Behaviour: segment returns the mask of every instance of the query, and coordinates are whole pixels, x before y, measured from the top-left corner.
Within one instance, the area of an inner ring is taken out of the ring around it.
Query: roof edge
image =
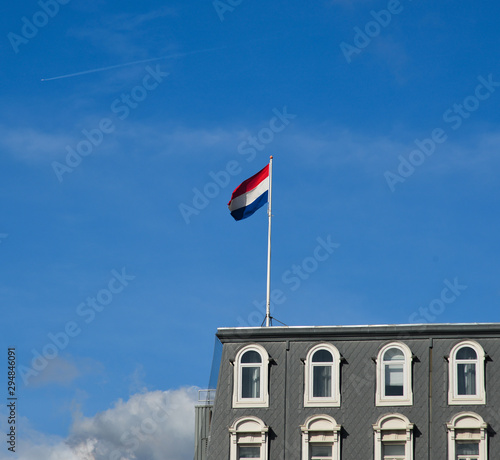
[[[286,326],[258,327],[236,327],[232,328],[226,327],[218,328],[216,335],[222,342],[229,341],[239,342],[253,340],[267,340],[272,341],[293,339],[298,340],[317,340],[334,338],[348,340],[364,340],[386,338],[430,338],[475,336],[488,337],[496,336],[500,338],[500,323],[422,323],[420,324],[397,324],[329,326]]]

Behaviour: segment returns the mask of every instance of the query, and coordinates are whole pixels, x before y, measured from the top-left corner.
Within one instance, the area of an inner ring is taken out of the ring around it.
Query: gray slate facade
[[[269,427],[268,460],[301,460],[301,425],[313,414],[331,415],[341,427],[341,460],[374,460],[374,433],[372,425],[383,415],[389,413],[404,414],[413,424],[414,448],[413,459],[418,460],[448,460],[446,423],[459,412],[468,411],[478,413],[488,425],[488,459],[500,459],[500,435],[495,435],[500,429],[500,324],[426,324],[416,325],[231,328],[218,328],[217,336],[223,345],[221,362],[208,444],[208,460],[230,460],[230,440],[229,427],[241,416],[257,416]],[[486,405],[448,405],[448,359],[451,349],[466,338],[478,342],[486,352],[485,371]],[[412,368],[413,405],[409,406],[377,407],[375,403],[376,381],[376,364],[374,359],[383,345],[395,341],[404,342],[413,353]],[[341,407],[304,407],[304,359],[311,348],[321,342],[332,343],[341,354],[340,383]],[[249,344],[259,344],[269,352],[269,408],[232,408],[234,360],[239,350]]]

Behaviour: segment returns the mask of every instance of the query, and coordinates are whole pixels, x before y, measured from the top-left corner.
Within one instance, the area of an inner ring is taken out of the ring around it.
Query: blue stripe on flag
[[[261,207],[268,202],[268,190],[253,202],[247,206],[235,210],[231,212],[232,217],[236,220],[241,220],[246,218],[250,216],[254,213]]]

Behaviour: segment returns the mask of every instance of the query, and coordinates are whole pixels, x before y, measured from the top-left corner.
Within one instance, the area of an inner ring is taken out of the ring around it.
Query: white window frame
[[[484,350],[480,344],[471,340],[458,342],[451,350],[449,360],[449,369],[448,378],[449,382],[448,395],[448,405],[477,405],[486,404],[485,377],[485,354]],[[474,363],[476,366],[476,395],[458,395],[458,377],[457,366],[459,361],[456,357],[459,350],[464,347],[470,347],[476,352],[477,360],[468,360],[463,362]]]
[[[269,367],[269,356],[265,348],[257,344],[252,344],[244,347],[238,351],[234,363],[233,394],[233,408],[269,407],[268,377]],[[252,367],[260,367],[260,398],[242,398],[242,369],[245,365],[241,363],[241,357],[248,351],[256,351],[261,357],[261,363],[252,363]]]
[[[378,419],[377,423],[373,425],[374,435],[374,460],[383,460],[382,453],[382,447],[384,444],[397,443],[399,444],[404,443],[405,447],[405,460],[413,460],[413,430],[414,424],[410,422],[406,416],[398,413],[388,414],[382,416]]]
[[[340,407],[341,403],[340,394],[340,354],[336,347],[328,343],[321,343],[310,349],[305,360],[304,387],[304,407]],[[312,358],[315,352],[323,349],[329,351],[332,355],[333,359],[332,366],[332,373],[331,377],[332,383],[332,390],[331,397],[313,397],[313,365]]]
[[[479,460],[487,460],[487,424],[480,415],[472,412],[462,412],[455,415],[447,425],[448,437],[448,460],[455,460],[456,456],[456,442],[460,440],[479,443]]]
[[[340,434],[341,426],[330,416],[322,414],[318,415],[314,415],[309,417],[301,427],[302,445],[302,460],[309,460],[309,446],[313,443],[318,443],[332,445],[332,460],[340,460]]]
[[[238,447],[242,445],[260,447],[260,456],[257,460],[268,460],[268,435],[269,427],[265,425],[261,419],[253,416],[243,416],[234,421],[234,423],[229,427],[230,437],[230,460],[238,460]]]
[[[382,347],[379,352],[377,357],[376,364],[376,406],[408,406],[413,404],[412,377],[412,354],[410,348],[405,344],[401,342],[391,342]],[[383,357],[386,351],[392,348],[396,348],[402,351],[404,357],[403,370],[403,395],[399,396],[385,395],[385,371]]]

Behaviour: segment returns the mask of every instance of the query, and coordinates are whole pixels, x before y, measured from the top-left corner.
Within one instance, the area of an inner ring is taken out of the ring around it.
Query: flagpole
[[[271,229],[272,207],[272,168],[273,156],[270,156],[269,167],[269,182],[268,217],[268,246],[267,269],[267,285],[266,308],[266,327],[270,327],[270,293],[271,277],[270,273],[271,267]]]

